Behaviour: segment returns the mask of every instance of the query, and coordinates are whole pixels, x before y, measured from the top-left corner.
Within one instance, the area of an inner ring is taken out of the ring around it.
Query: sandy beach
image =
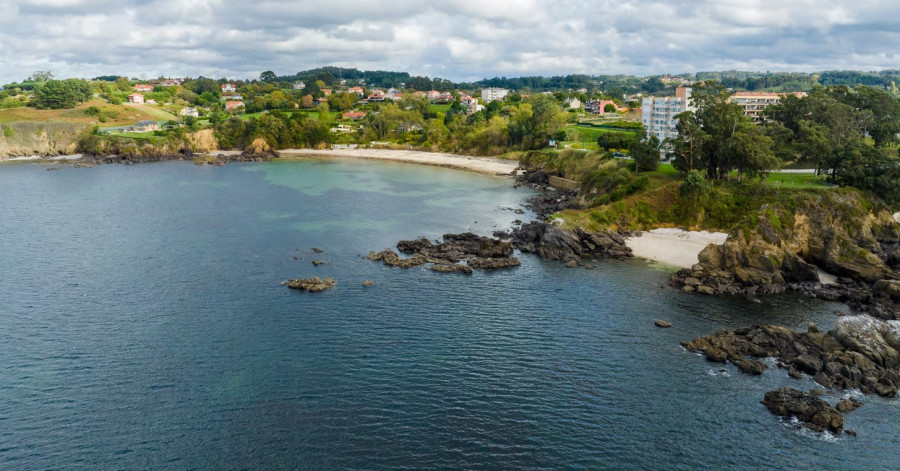
[[[417,151],[381,149],[342,149],[326,150],[304,149],[286,149],[278,151],[282,158],[299,157],[344,157],[366,159],[385,160],[467,170],[490,175],[512,175],[518,167],[518,161],[479,157]]]
[[[641,237],[626,238],[626,245],[632,249],[635,256],[648,259],[681,268],[689,268],[698,262],[698,254],[710,243],[721,245],[726,241],[727,234],[719,232],[695,231],[686,231],[679,229],[662,228],[644,232]]]

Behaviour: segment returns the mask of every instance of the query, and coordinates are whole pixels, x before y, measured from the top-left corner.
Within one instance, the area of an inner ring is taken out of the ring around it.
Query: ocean
[[[534,215],[517,213],[532,190],[513,188],[509,179],[407,164],[339,159],[201,167],[182,162],[44,170],[49,164],[23,163],[0,165],[0,470],[169,469],[737,469],[897,469],[900,465],[900,401],[871,396],[844,423],[858,438],[814,433],[771,415],[760,402],[765,392],[781,386],[816,388],[812,380],[793,380],[771,362],[766,374],[754,378],[686,351],[678,343],[725,328],[774,323],[802,330],[812,321],[827,329],[844,306],[789,294],[760,300],[692,295],[665,287],[672,268],[639,259],[597,262],[598,270],[572,269],[525,254],[518,269],[470,275],[434,273],[423,267],[397,270],[365,259],[365,254],[394,246],[398,240],[468,231],[488,235]],[[287,279],[314,276],[336,278],[336,289],[314,294],[291,291],[280,284]],[[657,317],[674,323],[670,330],[652,326]],[[832,402],[853,391],[825,394]]]

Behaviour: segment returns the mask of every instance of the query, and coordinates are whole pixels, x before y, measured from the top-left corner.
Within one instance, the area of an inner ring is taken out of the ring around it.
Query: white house
[[[504,99],[509,93],[509,90],[500,88],[487,88],[482,90],[481,94],[482,100],[485,104],[492,102],[491,101]]]
[[[565,108],[575,109],[580,108],[581,108],[582,104],[582,102],[577,98],[573,97],[571,98],[567,98],[564,102],[563,104]]]
[[[300,81],[293,83],[293,89],[297,90],[301,90],[305,88],[305,83],[301,81]]]
[[[192,107],[186,107],[181,110],[179,114],[183,116],[199,117],[199,112],[196,108]]]
[[[221,90],[223,93],[226,92],[235,92],[236,90],[236,86],[232,83],[226,83],[221,86]]]

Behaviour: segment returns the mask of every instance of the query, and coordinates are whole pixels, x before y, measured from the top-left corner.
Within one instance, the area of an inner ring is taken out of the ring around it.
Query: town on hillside
[[[37,71],[22,81],[4,85],[0,94],[0,121],[5,137],[13,138],[18,122],[71,122],[83,129],[76,148],[81,153],[102,154],[130,142],[138,146],[190,141],[187,134],[208,128],[213,132],[219,149],[242,149],[261,138],[273,149],[387,147],[465,154],[520,157],[523,152],[585,151],[603,158],[632,160],[635,171],[652,170],[665,161],[684,174],[701,170],[706,178],[761,178],[784,166],[813,169],[832,184],[879,183],[868,175],[885,166],[886,159],[896,159],[900,117],[897,86],[900,72],[823,72],[818,74],[722,72],[644,77],[624,76],[589,76],[494,78],[466,84],[403,73],[325,67],[282,77],[269,70],[250,80],[163,77],[146,80],[112,75],[83,79],[55,79],[51,71]]]

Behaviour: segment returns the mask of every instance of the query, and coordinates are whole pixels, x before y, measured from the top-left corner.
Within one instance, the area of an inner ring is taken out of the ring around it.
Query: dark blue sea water
[[[669,270],[642,260],[601,262],[600,270],[569,269],[525,255],[520,269],[469,276],[387,268],[359,257],[405,238],[471,230],[485,234],[510,226],[527,191],[512,189],[507,180],[444,169],[350,160],[308,161],[210,167],[179,163],[44,170],[44,164],[0,165],[0,469],[720,469],[897,469],[900,465],[900,402],[870,397],[845,422],[860,435],[856,439],[808,433],[769,414],[759,402],[765,391],[784,385],[811,389],[813,382],[792,380],[776,368],[757,378],[709,363],[679,347],[679,342],[720,329],[759,323],[778,323],[801,329],[811,320],[829,327],[839,305],[786,296],[755,303],[741,299],[700,297],[662,288]],[[286,279],[318,275],[337,278],[337,289],[319,294],[292,292],[279,284]],[[673,321],[672,329],[654,328],[656,317]]]

